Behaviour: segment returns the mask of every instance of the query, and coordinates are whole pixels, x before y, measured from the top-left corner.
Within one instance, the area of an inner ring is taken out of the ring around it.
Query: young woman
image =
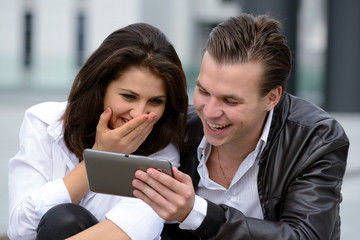
[[[132,24],[109,35],[82,67],[75,79],[67,101],[63,103],[46,102],[36,105],[27,110],[20,131],[20,151],[9,161],[9,224],[8,235],[12,240],[19,239],[83,239],[158,239],[164,222],[152,209],[139,199],[100,194],[89,191],[85,167],[82,155],[85,148],[160,157],[171,161],[174,166],[179,166],[179,151],[182,139],[182,131],[185,127],[188,101],[186,90],[186,81],[181,63],[173,47],[161,31],[149,24]]]

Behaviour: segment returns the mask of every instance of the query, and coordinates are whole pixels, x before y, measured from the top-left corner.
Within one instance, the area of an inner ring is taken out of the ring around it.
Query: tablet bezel
[[[171,176],[173,176],[171,161],[150,157],[128,154],[111,152],[89,149],[85,149],[83,153],[89,186],[90,190],[94,192],[121,196],[134,197],[133,194],[134,187],[132,186],[132,182],[135,177],[135,171],[140,169],[145,171],[149,168],[154,168],[166,173]]]

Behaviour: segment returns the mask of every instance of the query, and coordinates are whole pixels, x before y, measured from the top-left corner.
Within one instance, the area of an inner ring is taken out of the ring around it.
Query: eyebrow
[[[128,92],[134,95],[139,96],[139,94],[129,89],[120,88],[120,90]],[[158,95],[160,96],[155,96],[151,98],[166,98],[166,95]]]
[[[139,94],[133,91],[128,89],[120,88],[120,90],[128,92],[134,95],[139,96]]]
[[[222,95],[222,98],[228,98],[233,99],[239,101],[244,101],[244,99],[235,95],[231,95],[232,94],[228,95]],[[206,92],[206,88],[204,88],[201,84],[197,78],[196,82],[196,86],[198,86],[200,88],[204,89]]]

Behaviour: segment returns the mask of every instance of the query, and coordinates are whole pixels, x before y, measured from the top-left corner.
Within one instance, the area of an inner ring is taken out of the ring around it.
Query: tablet
[[[135,177],[135,171],[140,169],[145,171],[149,168],[154,168],[166,173],[171,176],[173,176],[171,163],[167,160],[135,155],[103,151],[90,149],[85,149],[83,153],[83,158],[85,162],[86,169],[89,187],[91,191],[101,193],[124,196],[130,197],[134,197],[133,194],[134,187],[132,186],[132,182]]]

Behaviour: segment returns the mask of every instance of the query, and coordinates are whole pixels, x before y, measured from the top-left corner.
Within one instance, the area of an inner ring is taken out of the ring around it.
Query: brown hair
[[[255,17],[248,14],[243,14],[237,17],[232,17],[216,26],[210,33],[205,49],[219,64],[230,64],[254,61],[260,62],[263,67],[263,76],[259,91],[260,96],[265,96],[271,90],[279,86],[284,90],[291,71],[291,52],[289,48],[286,44],[286,39],[280,32],[281,26],[280,22],[267,16],[263,15]]]
[[[69,95],[67,108],[63,116],[64,124],[64,140],[68,149],[72,152],[80,159],[82,159],[83,149],[92,147],[95,141],[96,128],[98,123],[99,117],[104,110],[104,98],[106,89],[110,82],[116,80],[125,71],[132,66],[144,67],[163,80],[165,84],[167,93],[167,100],[164,113],[147,138],[136,151],[135,154],[148,155],[160,150],[173,141],[181,148],[182,136],[187,114],[188,99],[186,91],[186,81],[181,62],[175,50],[164,34],[158,29],[150,25],[143,23],[129,25],[114,32],[107,37],[100,46],[89,58],[82,67],[76,77]]]

